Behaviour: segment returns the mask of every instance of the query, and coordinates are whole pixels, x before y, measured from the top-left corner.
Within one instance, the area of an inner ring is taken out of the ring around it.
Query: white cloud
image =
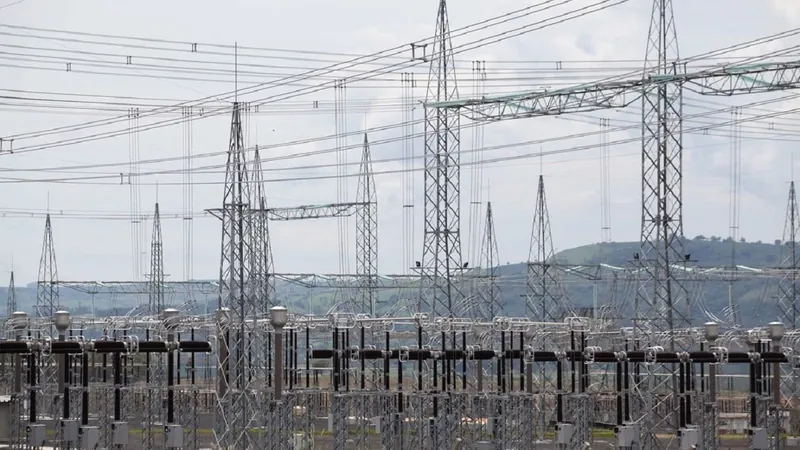
[[[88,1],[77,6],[53,0],[42,0],[9,8],[2,21],[39,27],[139,36],[200,43],[200,53],[176,52],[173,57],[231,63],[232,49],[217,49],[225,55],[208,55],[202,43],[363,53],[399,46],[396,62],[409,61],[408,43],[433,33],[435,3],[418,0],[397,5],[362,0],[251,2],[139,2],[134,5]],[[520,61],[616,60],[602,64],[605,76],[640,68],[650,10],[648,2],[630,2],[622,6],[457,56],[461,96],[471,95],[470,60],[486,60],[490,78],[505,80],[496,92],[553,84],[585,82],[580,71],[565,71],[555,80],[551,64],[524,63]],[[562,249],[598,240],[600,171],[597,149],[542,158],[531,157],[485,167],[482,199],[493,201],[502,261],[526,259],[538,173],[545,173],[555,246]],[[598,131],[597,117],[610,117],[613,127],[631,127],[610,135],[611,141],[634,139],[632,143],[612,146],[612,235],[615,240],[637,239],[640,213],[639,107],[622,112],[608,111],[568,118],[536,118],[487,125],[484,144],[491,147]],[[772,0],[774,10],[739,0],[675,3],[682,56],[692,55],[773,33],[778,20],[800,20],[800,6],[789,0]],[[217,75],[226,83],[102,76],[62,71],[35,71],[0,66],[5,88],[177,99],[197,98],[233,89],[233,73]],[[687,234],[722,234],[727,230],[727,167],[729,143],[727,126],[713,136],[685,135],[685,213]],[[53,219],[62,278],[127,278],[130,273],[130,225],[124,222]],[[743,144],[744,180],[742,236],[768,240],[780,234],[791,143],[746,139]],[[130,188],[118,185],[0,184],[0,195],[6,208],[47,208],[69,210],[128,211]],[[272,227],[277,271],[338,271],[336,221],[278,223]],[[262,145],[264,159],[333,148],[333,139],[273,148],[268,145],[333,134],[333,114],[281,114],[252,115],[250,141]],[[348,90],[348,131],[399,123],[400,81],[394,73],[391,82],[353,84]],[[128,136],[0,159],[2,168],[59,166],[69,164],[128,161]],[[377,176],[381,271],[401,272],[402,176],[394,174]],[[9,269],[13,252],[18,280],[27,281],[36,277],[43,220],[0,219],[5,257],[0,257],[0,269]],[[266,183],[271,204],[282,206],[336,201],[335,179]],[[87,113],[38,114],[0,109],[0,136],[100,119]],[[218,273],[220,228],[216,219],[195,220],[195,276],[214,277]],[[449,4],[452,30],[521,7],[517,1],[481,2],[466,0]],[[228,146],[228,114],[195,123],[194,153],[223,152]],[[312,169],[307,166],[335,163],[334,154],[266,163],[268,179],[304,177],[336,172],[334,168]],[[725,120],[727,113],[707,117],[706,112],[763,98],[710,99],[687,95],[685,129]],[[140,133],[141,159],[181,155],[181,127]],[[486,151],[486,159],[598,144],[597,135]],[[175,279],[181,271],[181,221],[169,219],[164,224],[167,269]],[[159,175],[159,200],[164,211],[179,212],[183,205],[179,176]],[[402,143],[380,143],[400,136],[400,129],[370,134],[374,160],[401,156]],[[222,197],[221,184],[195,186],[193,209],[218,207]],[[462,169],[462,245],[468,246],[471,167]],[[302,66],[307,62],[250,58],[244,48],[239,59],[243,70],[277,73],[276,67],[247,67],[243,64]],[[416,259],[421,253],[423,174],[415,173]],[[291,100],[284,108],[307,109],[315,102],[331,105],[332,88]],[[85,49],[81,43],[38,39],[36,45],[59,50]],[[155,186],[142,187],[141,210],[149,213],[155,198]],[[158,50],[106,48],[110,53],[128,52],[138,56],[164,56]],[[198,159],[194,166],[220,166],[224,155]],[[358,161],[360,136],[353,136],[348,161]],[[195,181],[220,181],[219,167],[210,174],[195,174]],[[790,46],[781,41],[744,52],[750,54]],[[772,119],[778,128],[792,129],[794,117]],[[461,132],[462,150],[472,149],[471,130]],[[599,62],[563,65],[564,69],[598,68]],[[424,94],[425,69],[419,69],[417,97]],[[744,131],[755,137],[766,124],[748,124]],[[454,37],[454,46],[463,44],[485,33]],[[337,60],[337,56],[290,54],[308,59]],[[399,163],[375,164],[378,172],[399,168]],[[530,23],[557,12],[539,13],[518,23]],[[271,89],[250,98],[263,98],[289,90]],[[180,169],[180,162],[157,164],[156,169]],[[41,172],[21,175],[42,178],[58,175]],[[355,196],[356,179],[348,180],[350,196]],[[776,103],[765,108],[775,110],[794,107]],[[351,219],[351,255],[354,251],[354,223]],[[128,171],[126,165],[98,171]],[[422,154],[422,140],[414,141],[417,154]],[[304,166],[289,172],[269,169]],[[705,21],[712,14],[725,20]],[[585,6],[593,2],[582,0],[575,5]]]
[[[788,19],[792,21],[796,22],[800,21],[800,3],[793,0],[772,0],[772,4],[775,9],[781,13],[784,14],[784,18]]]

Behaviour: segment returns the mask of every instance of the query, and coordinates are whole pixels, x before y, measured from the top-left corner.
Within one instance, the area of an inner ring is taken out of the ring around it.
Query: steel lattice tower
[[[361,204],[356,213],[356,274],[358,278],[358,288],[356,297],[357,307],[356,311],[375,316],[375,305],[377,297],[378,267],[377,212],[377,195],[373,174],[370,149],[367,135],[365,133],[359,176],[356,201]]]
[[[59,292],[57,284],[58,274],[50,215],[46,214],[44,237],[39,269],[37,288],[36,312],[39,317],[43,317],[52,318],[54,314],[59,308]]]
[[[800,320],[797,285],[798,281],[798,267],[800,263],[800,255],[797,241],[800,236],[800,218],[794,180],[790,183],[783,234],[782,239],[780,268],[782,276],[777,285],[777,304],[781,314],[780,321],[785,324],[791,330],[797,330],[798,321]],[[782,366],[781,388],[783,397],[788,400],[790,405],[796,405],[800,387],[797,382],[800,377],[800,369],[793,365],[790,367]],[[791,423],[788,431],[792,436],[796,436],[798,431]]]
[[[687,293],[685,287],[671,270],[672,265],[685,262],[683,242],[682,201],[682,89],[678,83],[669,83],[656,86],[649,85],[644,91],[642,109],[642,210],[640,263],[646,274],[639,287],[638,294],[636,325],[637,331],[661,332],[689,326],[690,319],[687,313]],[[655,0],[650,25],[644,72],[645,77],[657,75],[676,75],[681,68],[676,62],[678,58],[678,49],[671,0]]]
[[[255,207],[250,213],[250,226],[249,231],[251,243],[249,288],[257,308],[252,312],[259,317],[268,317],[269,309],[277,304],[275,285],[273,256],[269,231],[269,222],[267,212],[267,200],[262,169],[260,151],[257,145],[254,151],[250,180],[252,188],[252,200]],[[267,362],[271,357],[266,340],[266,333],[257,330],[250,334],[252,348],[262,347],[262,352],[253,351],[251,362],[251,371],[256,370],[250,375],[272,376],[267,374]]]
[[[161,223],[158,203],[155,203],[151,241],[150,277],[149,280],[149,313],[152,315],[158,315],[165,309],[165,294],[164,287],[165,277],[164,273],[163,250]]]
[[[248,285],[250,278],[250,255],[252,251],[250,235],[250,189],[243,145],[242,106],[238,101],[233,107],[222,210],[213,211],[222,220],[222,240],[220,276],[219,307],[227,309],[230,319],[218,332],[225,340],[227,355],[219,364],[224,375],[220,378],[214,433],[217,444],[224,448],[247,449],[256,445],[249,431],[256,424],[259,408],[254,396],[254,389],[249,388],[251,379],[248,375],[251,362],[251,335],[255,330],[255,325],[247,323],[248,319],[254,319],[258,310],[257,299],[254,299]]]
[[[145,413],[143,418],[142,441],[143,448],[153,448],[156,444],[156,431],[164,418],[162,404],[164,395],[165,373],[164,359],[162,354],[154,354],[147,357],[148,367],[147,385],[145,391]],[[148,313],[158,318],[165,308],[165,282],[162,235],[159,204],[155,203],[153,219],[153,225],[151,238],[150,261],[148,285]]]
[[[505,303],[499,289],[497,269],[499,262],[498,244],[496,239],[491,202],[487,202],[486,211],[486,217],[483,240],[481,248],[481,273],[479,279],[479,300],[478,310],[483,313],[481,318],[491,320],[497,316],[503,314],[505,310]]]
[[[685,264],[682,213],[682,86],[676,82],[645,87],[642,97],[642,202],[641,247],[638,257],[640,276],[634,307],[634,333],[639,346],[665,345],[655,341],[657,335],[667,334],[667,350],[676,351],[673,330],[691,326],[687,289],[673,271],[676,264]],[[647,365],[647,374],[636,387],[642,394],[642,403],[638,404],[642,448],[657,448],[660,444],[655,434],[658,430],[679,428],[676,404],[677,380],[677,365],[652,365]],[[679,63],[678,45],[671,0],[654,0],[648,36],[643,77],[677,75],[683,68]]]
[[[7,307],[7,317],[12,317],[13,312],[17,311],[16,293],[15,288],[14,272],[12,270],[10,274],[10,279],[8,288]]]
[[[528,293],[526,304],[527,316],[533,319],[544,321],[558,321],[565,314],[567,309],[564,303],[564,292],[560,283],[558,274],[554,259],[554,250],[543,176],[539,176],[527,269],[527,283]]]
[[[460,150],[459,113],[456,109],[425,107],[424,233],[422,268],[422,301],[433,316],[452,316],[455,307],[461,301],[461,293],[455,279],[462,268],[460,232]],[[458,98],[455,67],[445,0],[440,0],[439,4],[435,37],[432,45],[430,70],[426,96],[426,102],[454,100]]]
[[[46,217],[43,246],[40,261],[37,288],[36,313],[38,317],[45,318],[48,325],[41,328],[43,336],[55,339],[57,333],[52,322],[53,314],[60,309],[58,283],[58,274],[52,228],[49,212]],[[54,417],[58,417],[62,407],[63,401],[62,397],[58,390],[58,381],[57,358],[50,354],[42,358],[39,367],[39,383],[41,387],[41,399],[46,411]],[[62,429],[58,428],[54,438],[56,442],[60,442]]]
[[[800,236],[800,219],[794,181],[790,184],[781,251],[782,256],[780,268],[785,272],[778,284],[778,297],[777,302],[782,316],[780,320],[791,329],[797,329],[798,321],[800,317],[797,299],[798,295],[797,288],[798,276],[797,272],[800,256],[798,252],[797,240]]]
[[[258,300],[259,309],[257,313],[260,316],[267,316],[270,307],[277,305],[276,301],[274,273],[274,263],[270,237],[267,212],[267,199],[263,179],[260,152],[256,145],[250,178],[253,200],[255,207],[251,214],[251,243],[252,247],[251,258],[250,280],[252,284],[251,292]]]

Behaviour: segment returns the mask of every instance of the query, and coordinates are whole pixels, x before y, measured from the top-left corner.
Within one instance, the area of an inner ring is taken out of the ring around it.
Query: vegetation
[[[690,256],[691,264],[706,267],[730,267],[734,250],[737,264],[752,267],[779,267],[788,248],[778,240],[767,243],[741,240],[734,246],[731,238],[698,236],[685,242],[685,252]],[[730,292],[738,305],[745,326],[762,325],[777,318],[779,314],[775,304],[776,280],[761,280],[753,278],[737,281]],[[563,264],[606,264],[624,267],[632,267],[634,254],[640,251],[638,242],[613,242],[582,246],[562,251],[556,255],[556,261]],[[60,296],[61,303],[75,314],[90,314],[94,303],[96,315],[123,314],[133,305],[147,301],[146,296],[118,296],[114,299],[100,294],[93,296],[63,289]],[[286,305],[294,311],[324,315],[342,294],[330,289],[311,289],[279,282],[278,294]],[[729,285],[723,282],[706,282],[702,291],[690,285],[690,297],[717,316],[728,305]],[[505,315],[525,315],[524,297],[526,293],[525,284],[519,276],[512,282],[500,282],[499,287],[506,306]],[[566,294],[577,307],[592,307],[595,285],[587,281],[570,283],[565,286]],[[36,296],[35,282],[17,289],[18,304],[25,310],[32,312]],[[380,291],[378,302],[380,311],[385,311],[405,295],[417,294],[410,290],[405,294],[396,290]],[[497,269],[499,275],[523,275],[526,271],[526,263],[505,264]],[[207,307],[210,313],[216,306],[216,295],[196,297],[199,310],[203,312]],[[602,305],[608,291],[608,285],[601,283],[597,285],[598,301]],[[618,285],[616,295],[630,295],[631,290]],[[0,287],[0,299],[7,298],[7,290]],[[182,303],[185,299],[174,298],[171,302]],[[695,317],[698,321],[707,318]]]

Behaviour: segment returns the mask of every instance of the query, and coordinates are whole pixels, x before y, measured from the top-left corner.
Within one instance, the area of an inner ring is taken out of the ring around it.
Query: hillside
[[[759,326],[776,319],[779,315],[775,299],[775,280],[744,279],[733,283],[731,293],[739,307],[744,326]],[[633,255],[639,251],[639,242],[597,244],[578,247],[559,252],[556,257],[559,262],[570,264],[592,264],[605,263],[618,266],[631,266]],[[706,238],[701,236],[685,241],[685,253],[689,254],[693,264],[702,267],[724,267],[732,265],[732,255],[734,248],[730,239],[723,240],[717,237]],[[740,242],[735,245],[736,264],[751,267],[775,267],[780,265],[782,260],[781,252],[786,249],[778,240],[770,243],[754,242]],[[690,296],[697,305],[702,304],[715,315],[723,315],[719,313],[728,306],[729,292],[729,284],[721,281],[708,281],[687,287]],[[699,313],[699,308],[694,309]]]
[[[733,297],[737,299],[745,327],[760,325],[775,319],[778,315],[774,299],[774,279],[771,287],[767,286],[765,281],[751,279],[736,282],[733,288]],[[566,264],[595,264],[604,263],[617,266],[630,266],[632,256],[640,249],[637,242],[615,242],[588,245],[561,251],[555,256],[558,262]],[[89,314],[93,301],[97,314],[123,313],[134,304],[147,301],[145,296],[119,296],[113,299],[109,296],[99,295],[92,296],[62,289],[60,297],[61,303],[77,314]],[[296,311],[324,314],[334,302],[337,293],[329,289],[311,289],[279,282],[278,294],[284,304]],[[686,242],[686,251],[697,265],[705,267],[731,265],[732,242],[714,238],[699,237]],[[741,242],[736,244],[737,264],[755,267],[773,267],[779,265],[781,260],[781,246],[774,243],[753,243]],[[690,286],[690,296],[716,314],[728,305],[728,285],[721,282],[706,282],[703,291],[694,286]],[[500,283],[501,294],[506,304],[506,315],[525,315],[525,283],[516,277],[513,283]],[[566,293],[577,307],[592,307],[594,286],[590,281],[568,283],[565,287]],[[18,304],[24,309],[32,312],[36,296],[35,283],[24,287],[17,287]],[[379,310],[386,311],[400,298],[417,294],[410,292],[406,294],[393,290],[381,292],[379,296]],[[500,275],[523,275],[527,269],[524,262],[497,267]],[[196,298],[200,312],[216,308],[216,294]],[[601,301],[607,291],[607,285],[600,285],[598,290]],[[617,286],[617,296],[630,291],[623,286]],[[7,290],[3,286],[0,290],[0,299],[7,299]],[[184,299],[173,298],[170,303],[182,303]]]

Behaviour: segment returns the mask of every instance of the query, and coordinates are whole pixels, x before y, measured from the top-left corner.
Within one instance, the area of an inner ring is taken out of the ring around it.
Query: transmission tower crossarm
[[[371,203],[355,202],[347,202],[345,203],[336,203],[320,205],[306,205],[294,207],[290,207],[270,208],[266,210],[269,220],[280,221],[326,218],[343,217],[353,216],[360,208],[369,207]]]
[[[713,71],[706,76],[687,79],[687,81],[700,87],[699,93],[706,95],[728,96],[738,94],[747,94],[800,88],[800,61],[790,61],[792,62],[770,63],[725,68],[719,71]]]
[[[663,74],[646,74],[642,77],[627,80],[590,83],[554,90],[540,89],[511,94],[468,99],[426,102],[425,108],[465,109],[474,113],[473,120],[490,121],[591,111],[595,110],[625,107],[640,99],[643,91],[660,85],[675,84],[697,87],[699,93],[706,95],[733,95],[791,89],[800,87],[800,61],[766,63],[754,65],[735,65],[687,73]]]
[[[58,280],[53,283],[62,288],[89,294],[120,294],[124,295],[135,294],[149,294],[149,282],[145,281],[102,281],[98,280],[90,281],[62,281]],[[204,294],[210,294],[217,291],[219,286],[218,282],[206,281],[164,281],[163,285],[165,293],[182,296],[192,292]]]
[[[375,289],[394,289],[407,287],[410,288],[417,287],[419,283],[419,276],[415,274],[401,275],[367,275],[347,274],[281,273],[272,274],[277,279],[289,283],[308,288],[330,288],[357,287],[361,285],[365,278],[372,277],[373,281],[372,287]]]

